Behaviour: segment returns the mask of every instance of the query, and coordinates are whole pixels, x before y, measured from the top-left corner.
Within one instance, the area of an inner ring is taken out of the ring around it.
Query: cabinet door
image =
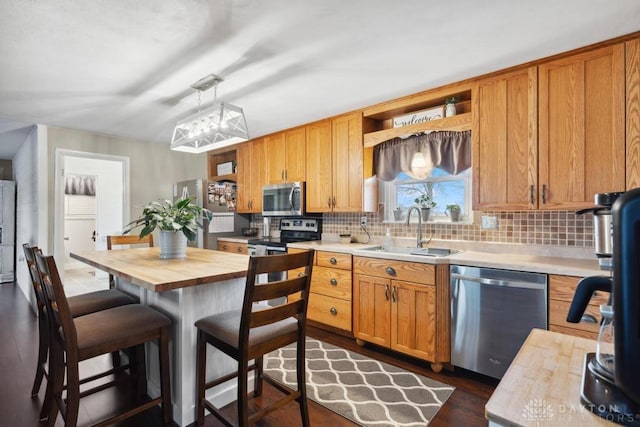
[[[236,154],[237,158],[237,193],[236,198],[237,205],[236,210],[240,213],[244,213],[251,212],[250,208],[251,196],[251,141],[237,146]]]
[[[634,39],[625,43],[625,56],[626,62],[625,66],[626,76],[626,189],[629,190],[635,188],[640,187],[640,39]]]
[[[479,82],[473,108],[474,118],[472,137],[473,141],[473,172],[474,176],[473,195],[473,209],[521,209],[536,208],[537,202],[537,67],[530,68],[487,79]]]
[[[332,189],[333,183],[332,179],[331,136],[331,122],[327,120],[309,125],[306,129],[306,151],[307,155],[306,162],[306,210],[309,212],[328,212],[332,211]]]
[[[265,142],[265,148],[266,156],[265,160],[266,164],[266,184],[275,184],[285,182],[285,168],[286,154],[284,133],[279,133],[277,134],[268,136],[264,138]]]
[[[304,127],[285,132],[284,136],[285,146],[285,155],[286,159],[285,170],[285,178],[286,182],[306,181],[306,129]]]
[[[354,336],[365,341],[384,346],[389,347],[391,335],[389,330],[391,313],[390,304],[390,280],[364,275],[354,275],[353,302],[353,328]]]
[[[262,189],[266,182],[266,144],[264,139],[258,139],[251,142],[251,171],[250,169],[251,181],[250,193],[251,201],[249,212],[256,213],[262,213]]]
[[[436,328],[436,298],[435,285],[424,285],[394,280],[390,282],[392,287],[391,296],[391,348],[398,351],[420,358],[428,360],[435,360]]]
[[[625,187],[625,68],[624,45],[619,44],[539,65],[539,209],[575,209],[592,206],[594,193],[623,191]]]
[[[362,113],[355,113],[336,118],[332,122],[332,151],[333,173],[333,196],[332,201],[334,212],[361,212],[363,208],[363,187],[364,183],[363,168],[363,146]]]

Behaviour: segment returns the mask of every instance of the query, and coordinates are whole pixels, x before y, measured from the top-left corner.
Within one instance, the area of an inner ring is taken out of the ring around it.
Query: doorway
[[[69,257],[69,251],[106,250],[106,236],[110,234],[120,234],[124,226],[129,220],[129,159],[124,157],[66,150],[56,150],[55,173],[55,202],[54,255],[64,266],[62,273],[65,280],[65,288],[70,295],[107,288],[107,273],[88,266]]]

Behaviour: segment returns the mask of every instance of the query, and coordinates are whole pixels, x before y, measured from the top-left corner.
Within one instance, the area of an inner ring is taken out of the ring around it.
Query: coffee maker
[[[577,323],[581,318],[594,291],[603,291],[610,292],[609,304],[600,307],[603,319],[601,324],[596,353],[586,353],[582,382],[581,401],[589,410],[606,419],[623,425],[640,426],[640,188],[623,193],[617,193],[606,213],[610,215],[610,231],[599,236],[611,238],[611,253],[602,252],[605,243],[599,244],[596,238],[596,255],[600,258],[610,258],[610,262],[600,263],[602,270],[612,270],[612,276],[598,276],[588,277],[579,282],[566,321]]]

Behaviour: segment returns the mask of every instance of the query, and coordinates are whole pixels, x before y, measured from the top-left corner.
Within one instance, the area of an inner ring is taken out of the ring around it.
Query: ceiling
[[[142,0],[135,2],[124,0],[8,0],[0,2],[0,147],[0,157],[5,156],[26,137],[28,125],[33,123],[79,129],[169,145],[175,121],[198,109],[197,93],[189,85],[209,74],[218,74],[226,80],[218,86],[218,99],[244,108],[251,136],[254,137],[572,49],[640,30],[640,0],[488,0],[395,0]],[[213,90],[201,93],[203,108],[213,102]]]

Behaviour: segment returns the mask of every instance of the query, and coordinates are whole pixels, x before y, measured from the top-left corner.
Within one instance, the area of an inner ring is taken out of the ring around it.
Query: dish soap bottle
[[[391,249],[393,245],[392,242],[392,240],[389,228],[386,228],[386,234],[383,243],[383,250],[387,250],[387,251]]]

